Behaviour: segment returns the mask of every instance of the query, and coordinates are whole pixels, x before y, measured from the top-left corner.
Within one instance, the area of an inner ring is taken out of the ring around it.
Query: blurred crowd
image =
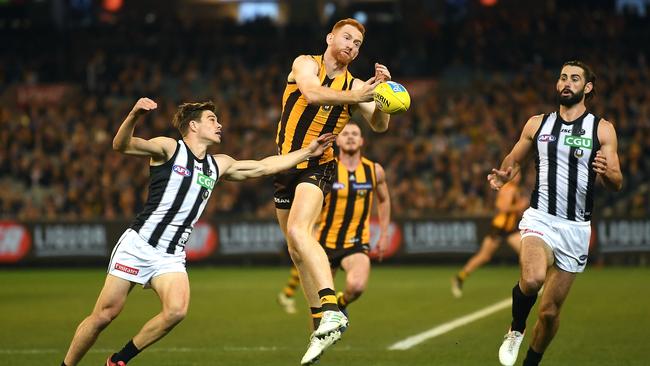
[[[213,150],[241,159],[258,159],[276,153],[275,136],[281,109],[281,96],[292,60],[297,54],[323,52],[325,29],[317,27],[277,27],[263,21],[241,26],[226,22],[189,24],[168,22],[133,28],[121,24],[82,31],[37,29],[2,31],[0,39],[6,46],[0,52],[0,217],[31,220],[132,218],[142,207],[147,194],[148,160],[121,155],[110,148],[115,131],[137,99],[145,95],[158,102],[158,107],[138,124],[134,135],[146,138],[162,135],[180,138],[170,123],[177,104],[187,101],[212,100],[218,105],[218,117],[223,126],[223,143]],[[395,80],[404,83],[414,96],[410,112],[392,117],[389,131],[378,135],[365,128],[366,156],[382,164],[386,170],[394,216],[415,217],[438,215],[489,215],[493,210],[494,193],[489,189],[485,177],[511,149],[528,117],[555,110],[555,84],[562,61],[578,57],[592,65],[597,74],[596,97],[588,106],[596,114],[615,123],[625,188],[615,195],[602,190],[596,194],[596,216],[629,215],[648,218],[650,210],[650,68],[647,49],[641,44],[650,44],[650,26],[646,20],[594,11],[586,15],[546,8],[549,13],[532,16],[515,16],[497,11],[449,22],[423,18],[395,33],[384,25],[368,26],[367,40],[350,71],[362,79],[370,77],[375,60],[387,64]],[[272,178],[265,178],[239,183],[219,182],[204,215],[236,215],[270,219],[274,215]],[[65,86],[61,97],[53,101],[33,100],[28,87],[54,84]],[[534,184],[533,167],[527,170],[525,186],[530,190]],[[386,36],[409,40],[391,42],[391,48],[386,47]]]

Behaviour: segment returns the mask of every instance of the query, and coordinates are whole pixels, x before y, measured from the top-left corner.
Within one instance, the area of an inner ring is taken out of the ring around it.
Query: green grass
[[[447,267],[378,267],[373,270],[368,291],[359,301],[351,306],[351,327],[340,342],[323,356],[320,365],[383,365],[387,366],[436,365],[497,365],[497,350],[510,319],[509,308],[403,351],[388,351],[386,347],[400,340],[507,298],[519,272],[516,267],[486,267],[475,274],[467,281],[464,297],[459,300],[451,298],[448,280],[457,268]],[[303,298],[299,297],[300,314],[291,316],[284,314],[275,302],[275,296],[288,276],[288,268],[190,268],[192,299],[189,316],[170,335],[148,349],[132,361],[130,365],[298,365],[307,345],[309,321]],[[576,281],[563,310],[560,331],[544,358],[546,365],[648,365],[647,344],[650,335],[650,294],[648,290],[649,268],[589,268]],[[91,310],[105,275],[102,269],[56,270],[0,270],[0,365],[59,365],[78,322]],[[108,354],[120,348],[159,308],[158,299],[152,291],[135,288],[122,314],[102,334],[80,365],[101,365]],[[528,322],[531,328],[536,312],[535,308]],[[522,346],[522,354],[527,348],[528,336]]]

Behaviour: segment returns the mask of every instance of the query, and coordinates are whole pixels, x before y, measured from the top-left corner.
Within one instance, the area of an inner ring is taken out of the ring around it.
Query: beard
[[[354,58],[352,54],[348,54],[342,51],[345,49],[340,48],[342,49],[335,49],[334,52],[334,56],[337,62],[341,63],[346,65],[352,62]]]
[[[567,89],[565,89],[557,93],[557,99],[559,104],[564,106],[567,107],[571,107],[576,104],[583,100],[584,94],[584,90],[580,90],[579,92],[575,93]],[[564,90],[568,90],[571,94],[568,96],[563,96],[562,93]]]

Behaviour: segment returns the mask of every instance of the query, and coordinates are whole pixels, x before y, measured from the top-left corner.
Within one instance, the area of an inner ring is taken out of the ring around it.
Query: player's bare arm
[[[376,81],[374,77],[365,82],[361,82],[359,86],[356,90],[348,90],[340,91],[331,89],[322,85],[318,75],[319,66],[313,58],[305,55],[301,55],[295,59],[292,67],[292,71],[289,77],[289,81],[295,81],[301,92],[309,104],[324,105],[332,105],[355,104],[372,101],[374,96],[374,89],[380,82]]]
[[[492,169],[492,173],[487,176],[487,179],[493,189],[498,190],[520,172],[521,167],[530,157],[533,150],[534,143],[533,139],[535,134],[539,128],[543,119],[543,115],[536,115],[529,119],[523,129],[520,138],[511,151],[504,159],[499,169]]]
[[[498,192],[495,204],[496,207],[499,212],[511,212],[516,211],[516,203],[514,197],[516,193],[516,189],[512,185],[512,183],[507,184]]]
[[[379,261],[383,260],[383,256],[388,244],[388,231],[390,223],[390,215],[391,211],[390,202],[390,197],[384,169],[380,164],[375,163],[376,184],[377,205],[380,230],[380,237],[377,245],[378,247]]]
[[[310,158],[322,155],[325,150],[330,147],[335,138],[333,134],[327,133],[314,140],[306,147],[288,154],[267,157],[261,160],[236,160],[229,156],[222,154],[214,155],[220,170],[224,179],[235,181],[239,181],[252,178],[271,175],[290,168]]]
[[[113,149],[129,155],[144,156],[150,156],[153,164],[166,162],[172,156],[176,148],[176,142],[172,139],[168,137],[156,137],[148,140],[133,136],[136,123],[141,116],[157,108],[157,104],[152,100],[148,98],[140,98],[136,103],[119,128],[113,140]]]
[[[357,105],[361,114],[375,132],[383,132],[387,130],[389,125],[390,115],[377,109],[373,100],[368,102],[360,103]],[[374,79],[378,82],[383,82],[391,80],[391,74],[386,66],[378,63],[375,63],[375,72]],[[358,88],[364,88],[367,82],[363,83],[355,79],[351,90],[355,90]]]
[[[619,158],[617,152],[617,136],[613,125],[609,122],[605,120],[601,120],[599,124],[597,134],[602,147],[597,151],[596,156],[592,165],[594,170],[597,174],[597,181],[610,191],[621,191],[623,179],[620,167]]]

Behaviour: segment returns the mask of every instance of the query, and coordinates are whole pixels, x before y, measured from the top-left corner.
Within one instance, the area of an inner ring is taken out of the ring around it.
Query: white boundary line
[[[442,324],[423,332],[407,338],[389,346],[387,350],[407,350],[429,339],[439,336],[452,330],[488,316],[494,313],[511,306],[512,302],[511,298],[507,298],[487,307],[472,313]]]

